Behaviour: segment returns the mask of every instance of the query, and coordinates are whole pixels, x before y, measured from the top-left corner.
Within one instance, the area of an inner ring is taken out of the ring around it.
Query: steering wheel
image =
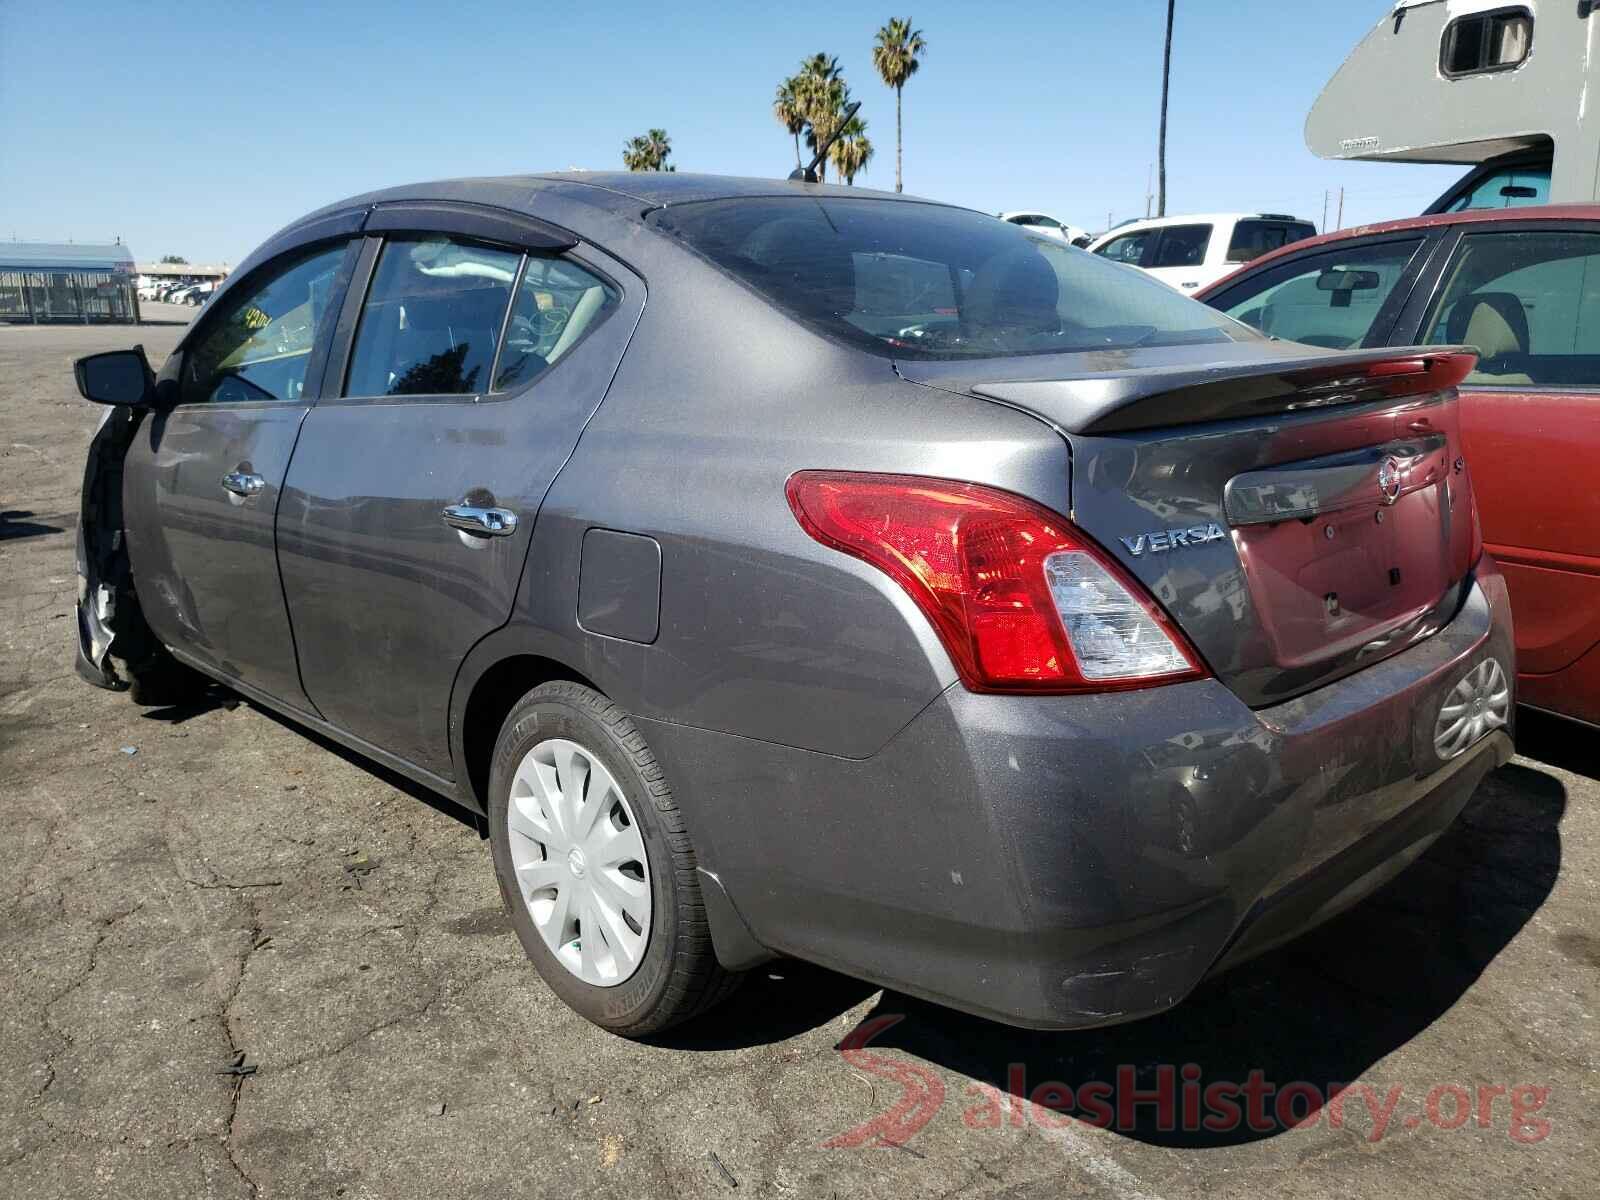
[[[545,336],[558,335],[566,326],[572,315],[572,309],[560,306],[554,306],[547,309],[541,309],[539,313],[540,333]]]

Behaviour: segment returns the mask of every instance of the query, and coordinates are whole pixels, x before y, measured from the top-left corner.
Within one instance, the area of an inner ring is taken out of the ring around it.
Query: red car
[[[1275,337],[1329,348],[1465,343],[1480,350],[1480,363],[1461,387],[1461,421],[1487,548],[1499,562],[1512,592],[1520,702],[1600,726],[1600,339],[1600,205],[1560,205],[1438,214],[1349,229],[1275,250],[1196,294],[1197,298]]]

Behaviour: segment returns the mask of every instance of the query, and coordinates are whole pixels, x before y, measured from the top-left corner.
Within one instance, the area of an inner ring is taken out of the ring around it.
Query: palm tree
[[[819,52],[802,61],[800,72],[796,77],[797,91],[806,125],[805,141],[813,151],[834,136],[843,120],[843,110],[849,101],[849,90],[836,57]],[[827,163],[825,159],[818,168],[819,179],[825,179]]]
[[[807,123],[801,95],[800,76],[791,76],[781,82],[777,89],[773,106],[773,115],[793,138],[794,142],[797,166],[801,165],[800,150],[800,134],[805,130]]]
[[[920,30],[914,29],[909,18],[893,18],[878,31],[872,53],[873,63],[885,85],[894,89],[896,96],[896,192],[902,192],[902,93],[904,85],[920,66],[920,57],[927,52],[927,43]]]
[[[631,172],[636,172],[649,170],[649,149],[647,140],[643,137],[634,137],[624,144],[622,155],[625,168]]]
[[[1166,216],[1166,142],[1171,53],[1175,0],[1168,0],[1167,9],[1158,149],[1159,174],[1157,216]]]
[[[829,156],[839,175],[847,185],[853,185],[854,177],[865,169],[874,152],[870,139],[866,135],[867,123],[856,115],[842,126],[830,147]]]
[[[670,171],[676,168],[667,165],[666,161],[671,152],[671,141],[665,129],[653,128],[647,132],[646,138],[650,151],[652,169],[659,171]]]
[[[802,87],[815,82],[825,83],[831,80],[842,78],[842,69],[839,65],[837,57],[820,52],[802,60],[800,70],[796,78],[801,83]]]
[[[675,166],[667,165],[666,160],[671,152],[670,138],[664,129],[650,129],[645,135],[635,137],[626,142],[623,149],[623,163],[629,172],[655,171],[675,171]]]

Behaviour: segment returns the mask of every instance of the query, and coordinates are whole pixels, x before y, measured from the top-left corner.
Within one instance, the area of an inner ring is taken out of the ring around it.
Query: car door
[[[291,465],[278,525],[280,559],[307,692],[325,718],[344,731],[443,778],[451,778],[447,713],[456,670],[473,644],[508,620],[541,501],[613,378],[642,303],[643,287],[621,264],[561,233],[542,232],[533,222],[464,215],[446,206],[376,209],[367,227],[370,237],[340,324],[323,397],[307,418]]]
[[[1481,361],[1462,386],[1461,421],[1487,546],[1507,578],[1513,603],[1522,701],[1600,724],[1600,524],[1600,493],[1591,480],[1600,456],[1600,223],[1515,221],[1462,228],[1426,308],[1415,340],[1429,344],[1464,343],[1477,347]]]
[[[1201,297],[1202,301],[1273,337],[1325,348],[1340,349],[1384,345],[1412,293],[1437,237],[1420,230],[1394,235],[1354,239],[1280,258],[1236,277]]]
[[[303,711],[309,707],[300,679],[276,564],[274,521],[293,447],[313,397],[338,309],[356,257],[349,237],[290,250],[242,277],[184,340],[162,371],[162,405],[140,429],[124,456],[124,508],[131,569],[144,612],[155,634],[181,656]]]

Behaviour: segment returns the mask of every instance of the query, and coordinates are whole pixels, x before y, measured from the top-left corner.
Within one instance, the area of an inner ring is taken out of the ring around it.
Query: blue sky
[[[353,3],[165,4],[0,0],[0,238],[105,241],[120,235],[142,260],[166,253],[236,262],[267,234],[304,212],[349,194],[419,179],[565,168],[618,169],[623,141],[653,125],[669,130],[680,170],[779,175],[793,166],[792,142],[769,113],[774,87],[805,55],[822,49],[841,58],[878,154],[858,183],[893,188],[894,102],[870,68],[871,37],[893,10],[883,4],[605,3],[601,4]],[[997,5],[922,2],[908,10],[931,43],[928,59],[905,91],[906,191],[985,209],[1040,208],[1088,228],[1144,213],[1148,165],[1155,160],[1164,4],[1157,0],[1027,6],[1010,15]],[[1262,208],[1321,220],[1324,189],[1346,188],[1345,223],[1415,214],[1461,172],[1453,168],[1321,162],[1304,149],[1301,128],[1311,102],[1357,40],[1391,7],[1389,1],[1178,0],[1169,136],[1169,212]]]

